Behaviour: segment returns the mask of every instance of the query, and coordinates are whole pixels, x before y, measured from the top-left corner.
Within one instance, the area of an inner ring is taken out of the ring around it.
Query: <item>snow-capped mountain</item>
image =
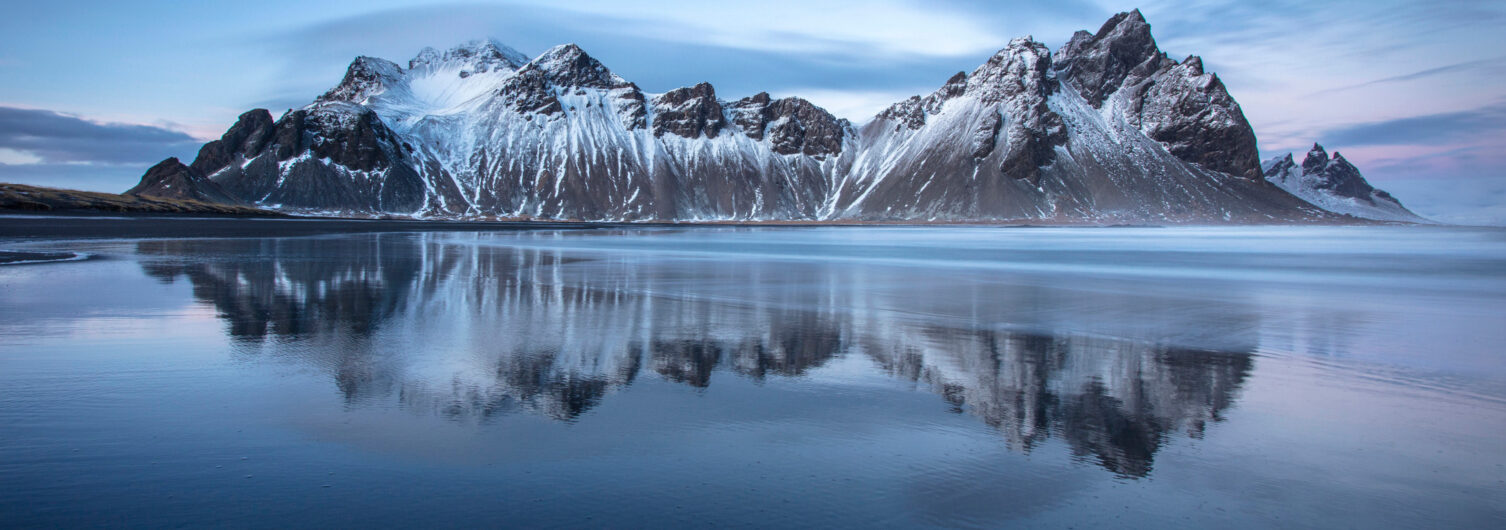
[[[1216,75],[1205,73],[1197,56],[1175,62],[1159,51],[1143,17],[1138,11],[1116,15],[1096,33],[1079,32],[1055,54],[1029,37],[1015,40],[971,73],[958,73],[934,93],[896,103],[859,129],[804,99],[760,95],[723,100],[707,82],[658,94],[644,92],[574,45],[557,46],[531,59],[493,40],[475,41],[443,52],[426,48],[405,66],[368,56],[355,59],[341,83],[306,106],[276,118],[261,108],[244,114],[222,138],[206,145],[184,174],[191,193],[210,196],[215,185],[236,201],[284,210],[453,217],[512,217],[602,220],[984,220],[1253,222],[1326,218],[1326,213],[1261,179],[1253,132]],[[150,172],[135,190],[164,189]]]
[[[1374,220],[1413,222],[1430,222],[1405,208],[1398,200],[1385,191],[1372,187],[1363,177],[1357,168],[1336,151],[1331,158],[1322,146],[1315,143],[1299,167],[1290,153],[1282,157],[1273,157],[1261,163],[1265,179],[1300,198],[1329,211]]]
[[[1200,59],[1194,56],[1178,64],[1159,51],[1142,16],[1137,11],[1114,16],[1095,34],[1080,32],[1052,56],[1046,46],[1027,37],[1015,40],[970,74],[958,73],[932,94],[896,103],[862,129],[862,145],[847,174],[841,176],[829,213],[835,217],[962,220],[979,219],[1053,219],[1256,222],[1309,216],[1301,203],[1260,180],[1254,135],[1238,107],[1215,76],[1203,72]]]

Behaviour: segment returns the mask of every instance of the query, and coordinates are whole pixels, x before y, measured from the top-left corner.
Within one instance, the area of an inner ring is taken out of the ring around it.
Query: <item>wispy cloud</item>
[[[1412,81],[1447,74],[1483,70],[1497,70],[1506,65],[1506,57],[1498,57],[1496,58],[1462,62],[1423,70],[1407,74],[1386,77],[1356,84],[1338,87],[1315,92],[1314,94],[1326,94],[1351,90],[1385,84]]]
[[[1320,135],[1321,141],[1338,145],[1440,145],[1473,141],[1506,132],[1506,103],[1497,103],[1492,105],[1466,111],[1432,114],[1345,126],[1325,131]]]
[[[199,141],[185,133],[157,126],[97,122],[74,116],[47,110],[0,107],[0,148],[9,152],[8,163],[59,164],[144,164],[197,148]]]

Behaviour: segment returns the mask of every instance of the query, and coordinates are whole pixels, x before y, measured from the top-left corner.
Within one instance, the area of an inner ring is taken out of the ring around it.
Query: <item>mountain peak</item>
[[[979,96],[984,101],[990,103],[1012,98],[1026,92],[1037,94],[1041,99],[1055,92],[1057,85],[1054,79],[1050,77],[1051,67],[1051,57],[1048,47],[1029,36],[1012,39],[1007,45],[969,75],[953,77],[946,86],[965,82],[967,93]]]
[[[455,68],[471,73],[487,72],[499,67],[514,70],[528,62],[527,57],[510,47],[492,38],[485,38],[468,41],[442,52],[430,47],[423,48],[409,63],[409,70],[436,70],[444,68]]]
[[[576,43],[572,42],[554,46],[540,55],[540,57],[569,56],[587,55],[585,51]]]
[[[1316,142],[1307,154],[1302,164],[1303,173],[1315,173],[1319,172],[1328,165],[1330,159],[1328,154],[1324,148]]]
[[[1053,61],[1064,77],[1072,78],[1085,99],[1096,107],[1130,80],[1148,77],[1171,63],[1160,51],[1151,33],[1151,27],[1137,11],[1118,14],[1106,21],[1096,34],[1077,32],[1069,42],[1055,53]]]
[[[1127,12],[1121,12],[1112,17],[1101,26],[1094,38],[1101,39],[1109,38],[1120,39],[1132,39],[1139,44],[1141,40],[1149,39],[1150,44],[1154,47],[1154,41],[1151,37],[1150,26],[1138,9]]]
[[[268,110],[259,108],[240,114],[235,124],[219,139],[209,142],[202,146],[191,167],[196,172],[209,176],[233,162],[237,153],[258,151],[267,142],[271,140],[275,126],[274,119]]]
[[[400,66],[384,59],[365,56],[359,56],[353,60],[340,84],[319,97],[320,101],[336,101],[359,102],[379,92],[402,77],[403,73]]]
[[[577,44],[569,43],[551,48],[529,62],[524,68],[536,70],[544,74],[549,81],[557,85],[583,87],[608,88],[625,84],[625,80],[614,74],[601,63],[589,55]]]
[[[1193,75],[1203,75],[1204,71],[1204,66],[1201,57],[1196,55],[1190,55],[1180,64],[1191,69],[1193,71]]]

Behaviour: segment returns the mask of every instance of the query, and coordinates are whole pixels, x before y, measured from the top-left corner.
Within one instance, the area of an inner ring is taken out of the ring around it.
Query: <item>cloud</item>
[[[1336,145],[1440,145],[1473,141],[1488,136],[1506,132],[1506,102],[1466,111],[1442,113],[1345,126],[1329,130],[1321,134],[1321,142]]]
[[[1499,71],[1491,68],[1506,64],[1506,57],[1499,57],[1495,58],[1463,62],[1419,71],[1407,74],[1387,77],[1357,84],[1328,89],[1313,94],[1322,94],[1345,91],[1384,84],[1411,81],[1446,74],[1489,69]]]
[[[9,148],[0,148],[0,164],[20,165],[37,164],[42,162],[41,158],[29,152],[17,150]]]
[[[0,107],[0,152],[6,153],[4,163],[29,162],[35,164],[142,164],[154,162],[168,156],[194,152],[201,142],[185,133],[157,126],[97,122],[48,110]]]
[[[1437,151],[1412,154],[1403,153],[1396,156],[1385,156],[1384,150],[1380,155],[1370,157],[1364,169],[1373,169],[1375,174],[1404,178],[1455,178],[1506,177],[1506,152],[1496,146],[1488,144],[1457,147],[1447,147]]]

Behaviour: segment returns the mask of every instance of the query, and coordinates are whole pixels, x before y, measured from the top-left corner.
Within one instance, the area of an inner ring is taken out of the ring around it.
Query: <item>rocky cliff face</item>
[[[234,205],[240,203],[239,199],[191,167],[183,165],[177,158],[169,158],[147,170],[139,184],[126,192],[127,195],[146,196],[183,200],[193,200],[202,202]]]
[[[513,217],[608,220],[1044,220],[1070,222],[1286,221],[1324,217],[1324,213],[1260,179],[1253,134],[1234,100],[1196,56],[1177,63],[1160,52],[1143,17],[1136,12],[1116,15],[1095,34],[1080,32],[1057,53],[1030,38],[1016,39],[972,72],[959,72],[931,94],[898,102],[878,115],[860,130],[805,100],[760,94],[726,101],[709,82],[649,95],[573,44],[552,48],[532,60],[495,41],[476,41],[442,52],[428,48],[403,65],[362,56],[352,63],[341,83],[309,105],[274,120],[265,110],[247,112],[221,139],[206,145],[190,168],[222,187],[234,200],[281,209],[449,217]]]
[[[1116,15],[1104,24],[1095,35],[1080,30],[1053,57],[1061,77],[1096,109],[1108,108],[1110,112],[1127,121],[1180,159],[1211,170],[1256,180],[1261,175],[1255,135],[1240,109],[1216,75],[1203,72],[1202,59],[1194,55],[1178,63],[1159,50],[1143,16],[1136,10]]]
[[[281,209],[368,213],[414,211],[424,207],[426,184],[415,168],[411,150],[371,109],[331,98],[288,113],[273,122],[265,110],[248,111],[220,140],[207,144],[190,167],[195,174],[206,175],[206,180],[240,201]]]
[[[1396,199],[1386,192],[1370,185],[1357,168],[1336,151],[1331,158],[1321,145],[1315,144],[1299,166],[1291,154],[1269,159],[1263,163],[1265,179],[1298,197],[1326,210],[1368,219],[1413,222],[1427,221],[1408,210]]]
[[[766,91],[737,101],[730,105],[732,119],[748,137],[761,141],[767,139],[772,149],[778,154],[787,155],[801,154],[822,157],[840,154],[845,140],[851,127],[849,122],[835,117],[828,112],[804,99],[791,97],[774,100]]]

